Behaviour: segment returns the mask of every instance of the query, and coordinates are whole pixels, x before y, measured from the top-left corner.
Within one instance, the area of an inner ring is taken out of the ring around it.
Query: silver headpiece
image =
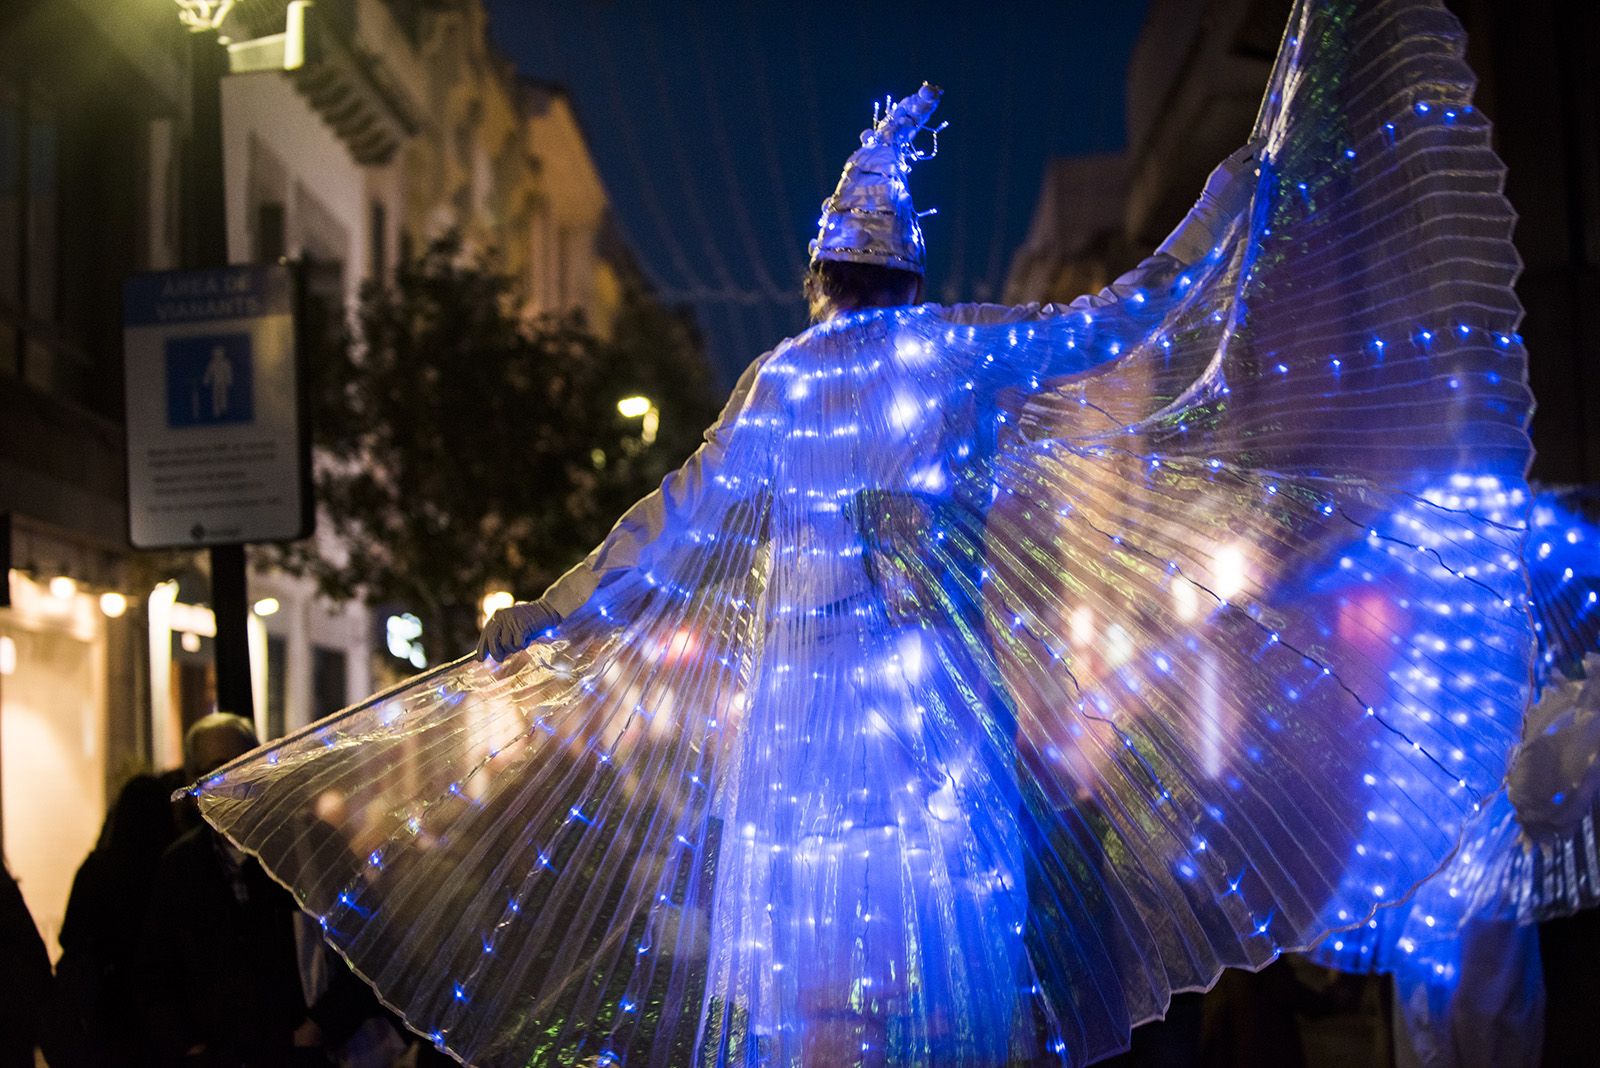
[[[862,147],[849,156],[834,194],[823,203],[817,238],[810,245],[812,264],[823,260],[876,264],[924,274],[925,250],[917,213],[913,207],[907,183],[910,164],[935,154],[917,149],[912,139],[926,128],[943,90],[925,83],[917,92],[893,105],[873,126],[861,134]]]

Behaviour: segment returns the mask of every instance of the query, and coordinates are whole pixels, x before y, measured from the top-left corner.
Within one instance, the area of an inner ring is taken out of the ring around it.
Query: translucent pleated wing
[[[1531,603],[1540,650],[1537,667],[1540,695],[1522,726],[1507,790],[1494,795],[1467,823],[1460,848],[1444,869],[1421,886],[1405,908],[1383,911],[1359,929],[1331,934],[1313,953],[1320,962],[1349,971],[1392,971],[1402,983],[1428,988],[1430,1000],[1443,1003],[1461,980],[1461,931],[1476,924],[1534,924],[1600,905],[1600,846],[1595,831],[1600,809],[1600,770],[1593,755],[1600,750],[1600,499],[1592,487],[1542,491],[1534,498],[1526,556],[1532,591]]]
[[[1534,645],[1523,566],[1527,408],[1508,208],[1452,18],[1433,2],[1298,5],[1259,120],[1270,150],[1250,211],[1203,261],[1105,309],[905,309],[866,313],[812,329],[766,356],[741,409],[726,416],[719,463],[693,491],[673,493],[668,528],[550,634],[499,667],[461,661],[341,713],[221,771],[198,790],[206,817],[262,860],[324,924],[329,939],[412,1025],[470,1064],[1079,1064],[1114,1051],[1177,990],[1207,986],[1225,965],[1257,966],[1398,901],[1451,856],[1465,819],[1498,788],[1529,692]]]
[[[1332,933],[1312,953],[1317,961],[1346,971],[1391,973],[1410,1044],[1424,1057],[1448,1057],[1464,1040],[1454,1022],[1489,998],[1520,983],[1520,969],[1537,966],[1537,933],[1532,925],[1600,905],[1600,843],[1595,830],[1600,811],[1600,772],[1593,755],[1600,750],[1600,523],[1600,500],[1592,487],[1542,491],[1534,498],[1526,555],[1539,648],[1537,702],[1524,721],[1520,748],[1515,752],[1507,790],[1496,794],[1467,822],[1460,847],[1444,869],[1420,886],[1405,907],[1381,911],[1360,928]]]

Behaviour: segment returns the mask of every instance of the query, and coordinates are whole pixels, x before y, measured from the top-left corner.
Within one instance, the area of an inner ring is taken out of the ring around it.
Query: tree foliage
[[[366,289],[352,330],[339,332],[314,359],[313,402],[319,536],[283,551],[277,563],[316,578],[329,597],[403,606],[421,618],[430,661],[463,653],[475,638],[477,605],[488,589],[508,589],[521,598],[533,597],[598,543],[624,508],[651,490],[696,447],[717,406],[697,339],[687,321],[639,294],[626,300],[609,341],[599,339],[577,315],[526,322],[514,314],[511,283],[484,261],[465,261],[456,242],[446,239],[398,271],[392,283]],[[621,417],[616,401],[635,392],[652,398],[661,413],[655,443],[643,442],[641,420]]]

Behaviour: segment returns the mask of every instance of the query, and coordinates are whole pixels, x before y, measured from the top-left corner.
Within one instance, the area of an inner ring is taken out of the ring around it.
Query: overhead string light
[[[650,272],[665,299],[720,308],[729,321],[728,336],[739,344],[749,344],[748,325],[740,309],[772,300],[772,295],[762,289],[739,285],[714,234],[704,223],[693,230],[703,239],[693,255],[680,236],[682,220],[666,209],[667,201],[656,183],[657,168],[650,166],[635,124],[636,109],[618,87],[622,84],[616,58],[598,20],[590,15],[586,45],[610,75],[604,80],[610,88],[610,118],[621,135],[639,195],[654,223],[655,232],[667,254],[670,270],[657,265]],[[671,136],[666,142],[674,151],[675,169],[681,173],[690,163],[678,155],[679,139]],[[690,196],[688,209],[697,213],[695,197]],[[657,94],[664,108],[669,97]],[[713,282],[702,275],[702,269],[709,271]],[[671,112],[666,112],[666,121],[671,122]]]
[[[467,1063],[986,1065],[1090,1062],[1126,1047],[1131,1026],[1164,1013],[1171,994],[1331,937],[1353,947],[1439,868],[1496,802],[1541,650],[1527,610],[1529,409],[1507,206],[1454,21],[1435,0],[1298,3],[1256,128],[1266,147],[1236,188],[1241,210],[1215,214],[1105,292],[1062,306],[864,308],[809,329],[756,360],[698,455],[616,528],[590,562],[546,595],[561,620],[505,663],[462,660],[422,675],[226,767],[194,788],[203,814],[288,885],[335,946],[413,1027]],[[928,86],[880,112],[823,213],[814,256],[921,271],[926,256],[906,182],[939,95]],[[1543,551],[1567,620],[1586,619],[1584,579],[1558,523],[1546,536],[1536,508],[1531,553]],[[1411,72],[1431,72],[1421,111]]]

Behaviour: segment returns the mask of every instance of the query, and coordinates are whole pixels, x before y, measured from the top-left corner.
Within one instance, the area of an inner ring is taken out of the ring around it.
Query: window
[[[172,671],[170,681],[172,696],[179,712],[180,728],[184,733],[200,719],[218,710],[212,639],[203,639],[195,643],[192,636],[174,632],[171,636]],[[186,639],[194,643],[188,649],[182,644]]]
[[[394,20],[413,46],[420,44],[420,9],[422,0],[385,0]]]
[[[286,255],[286,218],[284,204],[275,202],[262,202],[256,208],[255,257],[256,262],[269,264],[276,263]]]
[[[0,71],[0,370],[19,376],[38,389],[103,409],[120,406],[120,390],[105,389],[106,375],[97,372],[93,358],[114,326],[120,339],[120,308],[96,288],[109,272],[120,286],[122,273],[114,268],[121,233],[109,234],[101,226],[129,220],[105,203],[104,168],[90,165],[82,141],[98,136],[96,147],[108,158],[126,159],[131,150],[118,136],[123,129],[108,122],[103,131],[92,122],[107,119],[105,112],[73,113],[69,124],[60,109],[72,98],[53,85],[12,71]]]
[[[282,737],[286,731],[287,643],[283,637],[269,634],[266,641],[266,714],[265,718],[266,740]]]
[[[385,205],[380,201],[375,200],[370,203],[369,218],[369,271],[371,279],[380,283],[386,279],[388,269],[387,246],[387,222]]]
[[[52,323],[56,317],[59,250],[60,129],[46,93],[27,81],[0,82],[0,368],[22,374],[46,389],[54,385],[56,356],[35,337],[35,324]]]
[[[22,337],[19,323],[21,312],[21,260],[23,241],[21,221],[24,208],[22,189],[22,173],[25,163],[22,148],[23,110],[21,92],[16,86],[0,81],[0,369],[15,374],[21,370],[20,346]]]
[[[348,704],[347,678],[347,656],[343,650],[319,645],[312,647],[312,676],[313,718],[320,718],[343,709]]]
[[[556,294],[557,311],[564,313],[569,310],[568,275],[569,271],[569,247],[571,236],[569,228],[561,225],[557,233],[555,274],[557,287]]]
[[[30,317],[48,321],[57,318],[57,294],[59,247],[59,193],[60,133],[59,124],[47,103],[38,99],[36,93],[30,93],[27,102],[27,139],[24,151],[26,159],[24,196],[26,216],[26,306]]]

